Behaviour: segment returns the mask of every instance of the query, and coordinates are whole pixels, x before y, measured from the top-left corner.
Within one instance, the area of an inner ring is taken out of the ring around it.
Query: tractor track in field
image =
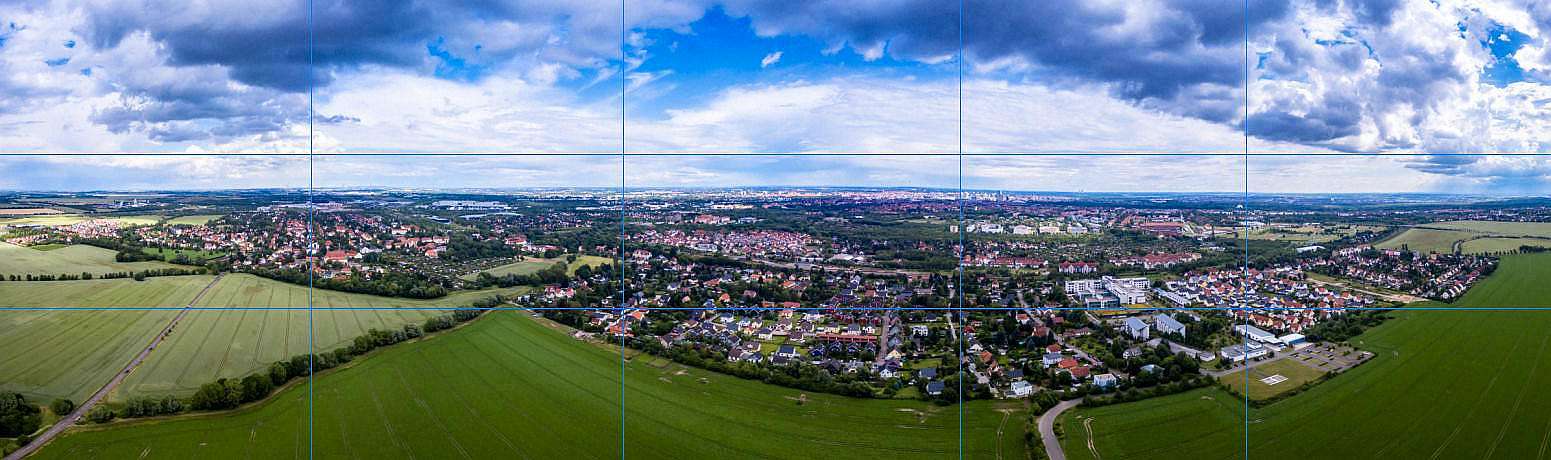
[[[4,457],[4,460],[18,460],[33,453],[74,425],[121,384],[139,365],[143,363],[171,332],[190,310],[210,289],[220,281],[223,275],[217,275],[156,335],[152,338],[149,344],[143,349],[119,372],[107,383],[68,415],[62,418],[25,446]]]

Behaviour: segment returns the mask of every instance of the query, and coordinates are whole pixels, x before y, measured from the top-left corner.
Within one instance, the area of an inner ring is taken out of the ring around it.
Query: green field
[[[114,220],[126,225],[153,225],[161,221],[162,217],[154,215],[126,216],[87,216],[79,214],[60,214],[56,215],[45,215],[8,218],[0,218],[0,226],[15,225],[30,225],[65,226],[89,220]]]
[[[518,312],[498,312],[456,331],[421,342],[398,345],[316,378],[314,384],[313,454],[320,458],[617,458],[623,454],[633,458],[938,458],[958,456],[959,420],[957,409],[904,400],[867,400],[801,392],[690,368],[642,355],[625,365],[612,349],[571,339],[564,331]],[[74,431],[42,450],[37,458],[307,457],[306,388],[298,385],[264,403],[228,414],[118,424]],[[1021,425],[1009,421],[999,440],[997,430],[1006,417],[1017,422],[1024,414],[998,412],[994,402],[978,401],[964,407],[965,456],[997,457],[1023,458]]]
[[[42,250],[0,242],[0,275],[47,274],[71,274],[78,275],[83,272],[89,272],[97,275],[110,272],[135,271],[150,269],[175,268],[179,266],[156,261],[120,263],[114,260],[117,251],[85,245],[74,245],[62,247],[53,247]]]
[[[1551,247],[1551,223],[1520,222],[1460,221],[1427,224],[1409,229],[1374,246],[1385,249],[1398,249],[1404,246],[1413,251],[1426,252],[1451,253],[1456,243],[1463,242],[1461,250],[1466,253],[1482,253],[1514,250],[1523,245]]]
[[[273,362],[308,352],[308,288],[243,274],[231,274],[216,282],[195,306],[204,307],[244,307],[230,310],[198,310],[190,312],[166,341],[113,395],[114,400],[143,396],[190,395],[197,386],[220,377],[239,377],[261,369]],[[7,325],[3,336],[26,338],[0,341],[0,390],[15,391],[45,400],[60,397],[83,399],[119,369],[173,317],[174,310],[142,310],[134,311],[106,311],[0,312],[0,324]],[[0,297],[11,307],[173,308],[186,306],[214,277],[202,276],[155,277],[139,282],[127,279],[82,281],[0,283]],[[382,308],[371,310],[314,310],[312,340],[320,352],[333,349],[372,329],[398,328],[444,312],[441,308],[463,306],[497,293],[515,294],[525,287],[475,292],[459,292],[440,299],[424,301],[319,290],[312,291],[314,308],[355,307]]]
[[[190,215],[188,216],[181,216],[169,219],[162,223],[168,225],[203,225],[220,218],[224,215]]]
[[[1253,400],[1265,400],[1298,388],[1299,386],[1317,379],[1324,374],[1320,371],[1291,359],[1282,359],[1275,361],[1256,365],[1251,368],[1247,380],[1243,374],[1235,374],[1228,378],[1223,379],[1223,383],[1239,394],[1244,394],[1244,387],[1248,386],[1248,397]],[[1288,379],[1273,385],[1265,383],[1261,380],[1274,375],[1280,375]]]
[[[1219,389],[1206,389],[1140,402],[1079,411],[1063,415],[1064,446],[1070,458],[1088,457],[1082,418],[1091,417],[1096,447],[1103,458],[1241,458],[1244,454],[1244,427],[1249,426],[1249,455],[1254,458],[1544,458],[1551,448],[1551,397],[1542,390],[1551,385],[1551,314],[1543,311],[1400,311],[1390,320],[1349,342],[1377,354],[1372,360],[1303,392],[1251,412],[1246,425],[1243,404]],[[1470,307],[1551,307],[1551,253],[1505,257],[1499,270],[1454,305]]]
[[[510,274],[521,275],[536,273],[566,259],[562,257],[553,259],[533,258],[527,258],[522,261],[504,265],[462,276],[466,280],[475,280],[481,272],[490,274],[494,276],[502,276]],[[597,266],[604,264],[612,264],[613,260],[609,258],[589,255],[580,255],[575,261],[568,264],[568,272],[573,274],[580,267],[584,265]]]
[[[1380,232],[1386,227],[1363,225],[1313,225],[1279,226],[1267,226],[1246,232],[1246,239],[1285,241],[1301,244],[1312,244],[1325,243],[1363,231]],[[1327,233],[1327,229],[1333,232]]]

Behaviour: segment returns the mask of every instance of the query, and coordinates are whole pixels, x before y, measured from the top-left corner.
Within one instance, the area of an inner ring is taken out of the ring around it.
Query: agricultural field
[[[47,274],[71,274],[78,275],[83,272],[89,272],[95,275],[112,272],[137,271],[152,269],[175,268],[180,266],[157,261],[120,263],[115,261],[116,251],[87,245],[74,245],[59,247],[45,247],[43,250],[0,242],[0,275]]]
[[[89,216],[78,214],[54,214],[8,218],[0,218],[0,227],[11,225],[28,225],[65,226],[89,220],[108,220],[117,221],[124,225],[154,225],[162,220],[162,216],[152,215],[124,216]]]
[[[1454,221],[1421,225],[1407,230],[1396,236],[1376,244],[1377,248],[1394,249],[1406,247],[1414,251],[1448,253],[1453,252],[1457,243],[1461,246],[1461,251],[1467,253],[1484,253],[1514,250],[1523,245],[1551,247],[1551,223],[1521,222]]]
[[[824,457],[888,458],[949,457],[958,455],[959,417],[955,407],[939,407],[916,401],[858,399],[807,393],[685,367],[643,355],[623,363],[615,349],[571,339],[563,328],[517,311],[496,312],[463,328],[419,342],[397,345],[316,377],[313,386],[313,454],[319,457],[390,458],[615,458],[624,455],[643,458]],[[259,455],[307,456],[306,388],[297,384],[262,403],[232,413],[124,423],[79,429],[58,439],[39,453],[38,458],[212,457],[235,458]],[[1021,427],[1010,422],[998,439],[1003,420],[1026,417],[1019,411],[1000,412],[990,401],[975,401],[964,406],[965,456],[1023,458]]]
[[[177,308],[188,305],[207,285],[211,286],[195,306],[230,310],[192,310],[154,354],[110,398],[118,401],[140,396],[189,395],[201,384],[223,377],[240,377],[294,355],[307,353],[309,341],[308,288],[243,274],[229,274],[212,284],[213,276],[154,277],[140,282],[127,279],[57,282],[0,283],[0,295],[9,306],[118,308],[133,307]],[[6,333],[29,339],[0,342],[0,387],[39,397],[85,396],[106,381],[105,377],[120,369],[139,349],[132,346],[96,348],[98,342],[120,344],[123,339],[143,346],[173,317],[174,309],[95,312],[27,312],[47,316],[41,319],[7,311]],[[317,351],[332,350],[371,329],[397,328],[492,295],[521,293],[525,288],[456,293],[436,300],[413,300],[319,290],[314,291],[311,337]],[[335,310],[352,307],[381,308],[369,310]],[[58,347],[63,343],[87,348]]]
[[[162,224],[169,225],[203,225],[220,218],[224,215],[190,215],[188,216],[180,216],[165,220]]]
[[[1272,225],[1246,232],[1246,239],[1285,241],[1300,244],[1314,244],[1325,243],[1363,231],[1378,232],[1383,231],[1387,227],[1366,225],[1302,225],[1292,226]]]
[[[1396,310],[1394,318],[1348,342],[1376,354],[1370,361],[1296,395],[1250,411],[1246,424],[1242,402],[1209,410],[1206,397],[1218,403],[1233,396],[1219,389],[1206,389],[1134,403],[1079,410],[1062,415],[1063,446],[1071,459],[1088,457],[1086,426],[1092,430],[1095,448],[1103,458],[1241,458],[1244,454],[1244,428],[1248,426],[1249,456],[1257,458],[1537,458],[1547,451],[1551,430],[1551,399],[1542,390],[1551,385],[1551,317],[1545,311],[1503,311],[1491,307],[1551,307],[1551,254],[1506,256],[1499,269],[1454,306],[1484,308],[1478,311]]]
[[[565,260],[564,258],[545,259],[541,258],[525,258],[525,260],[504,265],[462,276],[466,280],[476,280],[480,272],[489,273],[494,276],[504,276],[509,274],[518,275],[525,275],[539,272]],[[613,264],[613,260],[609,258],[590,255],[580,255],[575,261],[568,264],[568,273],[574,274],[579,267],[586,265],[597,267],[602,264]]]

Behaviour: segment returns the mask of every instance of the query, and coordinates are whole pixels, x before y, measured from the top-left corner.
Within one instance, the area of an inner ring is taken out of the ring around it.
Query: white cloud
[[[766,68],[779,62],[783,54],[783,51],[777,51],[768,54],[761,59],[761,68]]]

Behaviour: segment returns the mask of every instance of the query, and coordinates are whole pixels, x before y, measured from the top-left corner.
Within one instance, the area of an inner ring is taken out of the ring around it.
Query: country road
[[[62,418],[26,445],[6,456],[3,460],[19,460],[31,454],[74,425],[126,379],[128,375],[148,358],[153,350],[166,338],[178,323],[203,296],[220,280],[222,275],[217,275],[153,338],[147,346],[105,385],[96,392],[67,416]]]
[[[1054,431],[1054,423],[1062,413],[1078,405],[1082,399],[1075,399],[1060,402],[1038,418],[1038,427],[1047,457],[1052,460],[1065,460],[1065,456],[1059,440]]]

